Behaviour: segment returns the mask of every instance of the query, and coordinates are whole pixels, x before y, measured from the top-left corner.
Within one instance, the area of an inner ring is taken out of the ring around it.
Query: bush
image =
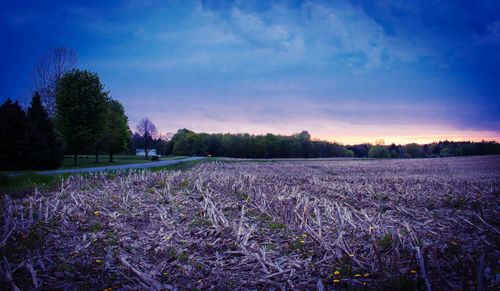
[[[368,152],[368,157],[371,158],[390,158],[390,154],[387,148],[382,146],[372,146]]]
[[[159,157],[157,156],[152,156],[150,160],[153,161],[159,161]]]

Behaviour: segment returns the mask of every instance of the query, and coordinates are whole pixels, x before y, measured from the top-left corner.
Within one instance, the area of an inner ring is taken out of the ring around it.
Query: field
[[[401,160],[350,160],[253,162],[247,161],[221,161],[200,163],[181,171],[141,171],[118,173],[104,173],[67,177],[56,190],[46,193],[35,192],[22,199],[4,198],[0,210],[3,214],[0,226],[0,267],[1,289],[16,286],[22,289],[37,287],[52,289],[58,288],[97,289],[127,287],[149,289],[237,289],[258,288],[350,290],[425,290],[428,286],[438,290],[492,289],[499,288],[500,230],[500,156],[458,158]]]

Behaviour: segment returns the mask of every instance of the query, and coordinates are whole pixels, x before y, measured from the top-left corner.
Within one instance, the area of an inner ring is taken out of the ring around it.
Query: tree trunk
[[[95,163],[98,163],[99,162],[98,153],[98,149],[96,149],[95,156]]]
[[[77,160],[77,154],[74,154],[74,166],[77,166],[78,165]]]
[[[148,160],[148,150],[149,149],[145,148],[145,160]]]
[[[109,162],[112,163],[113,161],[113,153],[111,152],[109,152]]]

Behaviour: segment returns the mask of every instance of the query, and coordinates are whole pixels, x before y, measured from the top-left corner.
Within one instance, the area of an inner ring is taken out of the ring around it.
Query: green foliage
[[[74,70],[63,75],[57,84],[56,91],[56,128],[63,138],[66,146],[71,153],[78,154],[85,148],[96,144],[106,129],[106,119],[108,104],[108,94],[101,83],[98,75],[88,71]]]
[[[383,248],[389,248],[392,244],[392,237],[390,233],[384,233],[377,242],[378,245]]]
[[[269,228],[273,230],[278,230],[285,229],[288,227],[284,224],[282,223],[278,223],[274,222],[269,224]]]
[[[173,137],[170,143],[171,150],[174,155],[195,155],[204,156],[208,155],[241,158],[308,158],[331,157],[350,157],[354,156],[354,152],[339,144],[323,141],[312,141],[310,135],[306,130],[290,136],[276,135],[271,134],[263,135],[237,134],[218,134],[196,133],[186,129],[180,129]]]
[[[99,143],[101,147],[109,153],[110,157],[110,162],[114,161],[113,160],[113,154],[127,150],[127,143],[130,138],[130,131],[128,125],[128,119],[125,113],[124,109],[122,105],[119,101],[115,100],[109,99],[107,103],[106,125],[106,129]]]
[[[415,143],[410,143],[412,144],[407,144],[405,147],[406,152],[409,156],[411,158],[420,158],[424,157],[424,154],[423,147]]]
[[[500,154],[500,144],[494,141],[470,142],[461,142],[439,141],[441,142],[421,145],[413,143],[405,145],[400,145],[392,144],[386,148],[389,152],[390,158],[415,158],[438,157],[463,156],[480,155],[496,155]],[[347,148],[353,151],[355,156],[363,158],[369,156],[369,151],[373,146],[370,144],[349,145]]]
[[[368,152],[368,157],[371,158],[390,158],[390,154],[387,148],[383,146],[372,146]]]
[[[5,174],[0,174],[0,197],[5,194],[14,195],[22,195],[25,193],[31,192],[35,187],[41,190],[47,189],[59,184],[62,178],[68,175],[41,175],[26,173],[21,174],[13,176],[9,176]]]

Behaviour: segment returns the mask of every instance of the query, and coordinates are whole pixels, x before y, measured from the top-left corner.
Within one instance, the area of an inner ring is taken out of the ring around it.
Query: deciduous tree
[[[74,164],[77,165],[77,155],[85,148],[93,146],[100,139],[106,128],[106,118],[108,98],[108,94],[101,83],[98,75],[88,71],[74,70],[62,76],[57,85],[56,96],[56,128],[63,138],[66,146],[74,155]]]
[[[140,121],[136,126],[136,130],[142,138],[142,145],[144,146],[145,154],[145,158],[147,161],[148,157],[148,152],[153,146],[153,141],[156,136],[157,136],[158,132],[156,127],[154,123],[146,117],[141,120]]]
[[[102,144],[103,148],[109,153],[109,162],[113,162],[113,155],[119,152],[127,150],[127,143],[130,138],[130,131],[128,125],[128,119],[125,113],[124,109],[122,105],[119,101],[115,100],[109,100],[107,107],[107,122],[106,130],[102,138]]]
[[[32,89],[40,94],[42,102],[50,117],[54,116],[56,108],[56,87],[59,80],[65,73],[75,68],[77,61],[77,55],[72,49],[64,47],[59,47],[57,48],[49,49],[43,57],[38,62],[34,70],[32,78]]]

